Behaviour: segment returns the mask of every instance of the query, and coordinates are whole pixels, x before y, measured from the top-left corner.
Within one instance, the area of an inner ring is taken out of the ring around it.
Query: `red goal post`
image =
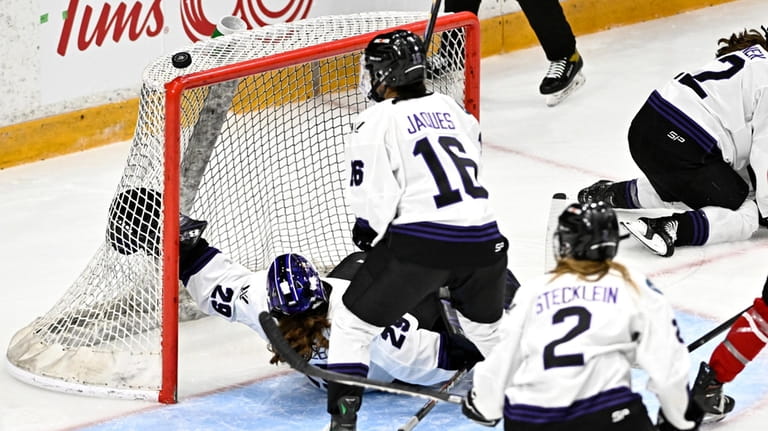
[[[353,117],[370,103],[357,89],[360,54],[374,34],[401,27],[423,35],[428,13],[381,12],[352,15],[321,17],[240,32],[195,44],[185,49],[193,62],[185,68],[172,67],[171,55],[162,56],[148,66],[143,77],[138,120],[125,171],[110,208],[104,244],[81,275],[48,314],[38,318],[15,335],[6,354],[11,374],[25,382],[56,390],[96,396],[157,400],[166,404],[177,401],[179,322],[201,317],[179,284],[178,239],[180,211],[210,223],[205,238],[251,270],[265,269],[275,255],[289,251],[304,254],[324,272],[355,249],[349,237],[352,219],[344,202],[343,137]],[[437,20],[429,51],[432,57],[443,55],[442,67],[428,76],[428,88],[451,95],[479,119],[479,22],[472,13],[442,14]]]

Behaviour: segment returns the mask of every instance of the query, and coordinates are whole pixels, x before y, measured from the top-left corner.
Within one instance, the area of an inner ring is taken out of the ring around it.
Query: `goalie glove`
[[[463,414],[472,421],[484,426],[491,427],[495,427],[500,421],[500,419],[487,419],[479,412],[474,404],[474,390],[472,387],[468,392],[462,403],[462,414]]]
[[[180,278],[185,284],[190,275],[190,271],[195,263],[201,256],[207,252],[210,247],[202,235],[208,223],[205,221],[193,219],[181,213],[179,221],[179,274]]]
[[[200,239],[208,224],[206,221],[193,219],[183,214],[180,215],[179,223],[180,251],[183,252],[191,250],[197,243]]]
[[[356,246],[363,251],[368,251],[372,249],[372,243],[378,234],[376,231],[371,228],[367,220],[361,218],[357,218],[352,230],[352,239]]]

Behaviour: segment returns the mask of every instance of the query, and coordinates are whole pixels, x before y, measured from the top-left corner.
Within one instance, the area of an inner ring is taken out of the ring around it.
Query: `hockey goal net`
[[[356,115],[370,103],[358,89],[359,62],[362,50],[375,32],[402,27],[423,35],[427,22],[427,13],[382,12],[316,18],[239,32],[195,44],[179,51],[188,53],[192,61],[185,68],[183,58],[174,65],[170,54],[157,59],[144,70],[137,124],[124,171],[109,210],[105,240],[88,265],[51,310],[17,332],[8,347],[7,360],[11,374],[24,381],[50,389],[88,395],[176,402],[179,322],[201,316],[193,303],[184,297],[178,281],[178,227],[180,211],[210,223],[205,235],[209,242],[252,270],[265,269],[276,255],[291,251],[306,256],[325,272],[354,249],[349,233],[354,220],[344,202],[343,138]],[[475,15],[463,13],[440,15],[430,45],[430,55],[441,60],[428,76],[427,87],[451,95],[476,116],[479,111],[479,27]]]

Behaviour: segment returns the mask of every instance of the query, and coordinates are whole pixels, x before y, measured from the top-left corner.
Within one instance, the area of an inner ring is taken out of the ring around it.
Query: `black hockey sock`
[[[613,183],[609,187],[610,192],[609,193],[612,197],[612,203],[615,208],[634,209],[640,208],[637,196],[637,191],[636,180],[631,180],[627,181],[622,181]]]
[[[678,222],[677,231],[677,237],[674,244],[677,246],[684,246],[691,245],[700,246],[707,242],[709,234],[709,223],[703,211],[698,210],[681,213],[676,213],[671,217]]]

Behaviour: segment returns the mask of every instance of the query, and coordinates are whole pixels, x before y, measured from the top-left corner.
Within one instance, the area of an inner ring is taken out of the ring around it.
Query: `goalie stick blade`
[[[380,390],[387,392],[412,396],[458,404],[463,403],[463,396],[449,393],[430,388],[374,380],[362,377],[340,373],[320,368],[309,363],[295,351],[284,337],[275,320],[268,312],[260,312],[259,321],[275,352],[292,368],[308,376],[348,385]]]

